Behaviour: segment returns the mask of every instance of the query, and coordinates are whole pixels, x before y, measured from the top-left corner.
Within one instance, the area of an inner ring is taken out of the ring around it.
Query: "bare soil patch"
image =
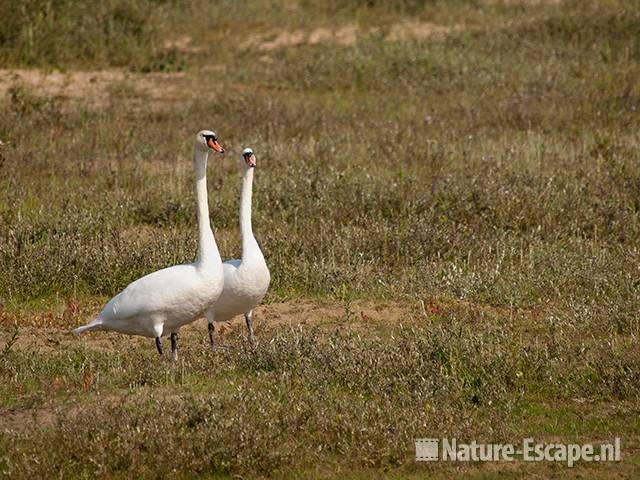
[[[186,35],[181,35],[176,37],[168,39],[164,42],[164,47],[167,49],[174,49],[181,52],[186,53],[200,53],[206,50],[203,45],[194,45],[192,36]]]
[[[343,325],[359,329],[391,325],[411,315],[411,306],[393,302],[383,302],[361,301],[341,305],[333,303],[306,301],[289,301],[259,306],[254,315],[257,334],[267,329],[288,328],[296,328],[300,326],[315,326],[326,328],[332,328]],[[51,312],[38,313],[27,319],[13,317],[0,323],[0,351],[9,340],[13,332],[12,324],[16,321],[19,326],[18,338],[12,348],[18,350],[27,351],[50,352],[71,348],[79,342],[85,347],[92,350],[105,351],[122,349],[124,344],[132,342],[144,342],[149,340],[139,337],[131,337],[111,332],[88,333],[78,338],[71,334],[70,330],[76,326],[84,324],[96,313],[87,311],[98,305],[84,306],[76,306],[73,300],[68,305]],[[244,333],[244,320],[241,315],[229,322],[216,324],[216,332],[223,340],[226,335]],[[182,334],[187,344],[198,338],[204,340],[207,334],[205,321],[201,320],[182,328]]]
[[[284,31],[273,31],[252,35],[240,47],[244,49],[255,49],[265,53],[281,49],[305,45],[321,45],[352,46],[357,43],[358,37],[375,33],[382,34],[387,41],[423,40],[431,37],[442,36],[451,32],[461,30],[463,26],[444,26],[429,22],[411,21],[396,23],[384,31],[379,28],[360,29],[355,24],[347,24],[334,29],[321,27],[308,32],[299,29],[290,32]]]
[[[411,21],[393,24],[386,37],[386,40],[391,41],[424,40],[431,38],[444,36],[450,33],[463,30],[465,28],[461,25],[449,26],[444,26],[429,22]]]
[[[8,99],[12,88],[21,86],[26,88],[38,97],[53,97],[65,100],[86,102],[90,105],[99,107],[107,105],[112,97],[125,93],[140,97],[148,100],[176,100],[184,97],[183,93],[186,89],[181,88],[186,75],[182,72],[170,73],[132,73],[119,70],[79,71],[62,72],[58,71],[47,71],[40,69],[0,69],[0,101]]]

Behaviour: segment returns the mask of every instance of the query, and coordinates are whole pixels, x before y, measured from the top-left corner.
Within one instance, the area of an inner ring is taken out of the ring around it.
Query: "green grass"
[[[28,81],[14,83],[0,105],[0,211],[0,414],[13,420],[9,429],[0,427],[0,471],[13,476],[126,476],[131,469],[146,477],[165,475],[361,478],[379,474],[394,478],[570,476],[632,477],[638,470],[639,301],[640,175],[640,3],[615,1],[515,2],[462,1],[344,2],[109,1],[95,8],[82,1],[4,2],[0,7],[0,63],[8,68],[98,72],[86,92],[71,99]],[[227,160],[212,159],[209,170],[210,211],[216,237],[225,258],[239,255],[237,224],[239,173],[235,166],[241,148],[250,144],[257,154],[253,225],[273,275],[267,303],[315,298],[344,308],[343,329],[293,330],[265,327],[257,351],[248,350],[234,332],[231,351],[203,352],[203,332],[185,335],[183,363],[174,367],[157,361],[149,343],[139,339],[72,341],[60,333],[96,313],[105,300],[139,276],[162,267],[192,260],[196,250],[191,137],[201,128],[215,129],[229,153]],[[412,439],[428,435],[515,442],[526,436],[587,442],[622,436],[625,454],[623,463],[580,465],[571,471],[552,465],[517,465],[502,474],[489,465],[415,465]],[[356,44],[308,44],[261,51],[260,39],[274,40],[279,32],[350,26],[357,28]],[[369,326],[350,308],[355,299],[406,304],[407,318]],[[387,33],[406,22],[429,22],[452,29],[447,34],[390,42]],[[99,96],[99,70],[126,70]],[[195,49],[165,45],[188,34]],[[21,427],[34,415],[44,415],[40,426]],[[19,341],[8,345],[16,323]]]

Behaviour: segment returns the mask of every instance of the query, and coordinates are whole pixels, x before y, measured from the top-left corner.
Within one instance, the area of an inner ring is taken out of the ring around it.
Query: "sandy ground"
[[[259,306],[254,314],[254,322],[257,336],[266,329],[295,328],[302,326],[316,326],[329,329],[348,324],[351,328],[363,329],[392,324],[412,314],[412,306],[393,302],[357,301],[347,306],[323,302],[303,301],[290,301]],[[19,321],[18,338],[12,348],[16,350],[46,352],[70,348],[79,343],[92,350],[105,351],[122,349],[131,341],[151,341],[137,337],[131,337],[111,332],[93,332],[77,338],[68,332],[72,327],[84,324],[93,315],[86,310],[95,310],[95,304],[83,309],[75,300],[70,300],[61,312],[59,308],[49,312],[35,314],[30,318],[25,319],[0,313],[0,352],[13,333],[13,323]],[[216,335],[223,340],[228,334],[244,334],[244,318],[238,315],[233,321],[216,324]],[[204,320],[200,320],[183,328],[182,334],[185,338],[185,349],[193,339],[201,338],[204,343],[207,337],[207,327]]]
[[[73,102],[82,101],[96,107],[103,107],[109,104],[110,98],[126,92],[131,97],[139,97],[148,106],[164,102],[169,102],[182,99],[189,90],[184,86],[188,84],[188,77],[184,72],[170,73],[132,73],[114,69],[95,71],[73,71],[65,72],[36,69],[0,69],[0,101],[8,100],[15,88],[22,87],[27,89],[32,95],[39,97],[49,97]],[[160,100],[163,102],[149,102],[154,100]]]
[[[429,22],[413,21],[394,23],[384,31],[379,28],[368,29],[364,30],[359,28],[354,24],[348,24],[335,28],[319,28],[309,31],[304,31],[300,29],[292,31],[271,31],[250,35],[241,45],[241,49],[256,49],[262,52],[268,52],[303,45],[316,45],[321,44],[343,46],[354,46],[358,41],[358,37],[375,34],[390,42],[416,40],[423,40],[432,38],[441,37],[451,32],[462,30],[463,26],[459,25],[453,26],[444,26]]]

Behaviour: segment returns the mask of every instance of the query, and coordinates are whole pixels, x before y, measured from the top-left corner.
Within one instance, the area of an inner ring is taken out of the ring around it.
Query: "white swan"
[[[260,302],[268,290],[270,279],[270,274],[261,250],[252,232],[251,217],[252,186],[256,159],[254,153],[249,147],[242,151],[241,164],[245,169],[243,176],[240,206],[240,225],[242,237],[242,258],[227,261],[223,263],[224,279],[223,291],[218,300],[205,314],[208,322],[209,340],[213,348],[214,321],[227,321],[240,314],[244,314],[248,330],[249,339],[253,344],[254,338],[252,322],[252,311]]]
[[[174,266],[151,273],[133,282],[108,302],[98,316],[88,324],[75,329],[73,333],[78,334],[93,330],[111,330],[127,334],[138,335],[155,338],[159,355],[163,354],[161,337],[170,333],[171,341],[172,359],[177,359],[177,334],[181,327],[201,317],[207,308],[219,298],[223,288],[223,274],[221,257],[210,225],[206,181],[207,158],[210,149],[220,153],[224,153],[215,133],[207,130],[197,133],[195,145],[196,191],[197,199],[197,215],[199,235],[198,244],[198,254],[195,263]]]

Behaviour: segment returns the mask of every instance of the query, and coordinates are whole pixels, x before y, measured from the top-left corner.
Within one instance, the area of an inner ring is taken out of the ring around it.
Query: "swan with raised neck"
[[[198,248],[197,257],[194,263],[174,266],[151,273],[133,282],[108,302],[96,318],[86,325],[72,331],[76,334],[96,330],[109,330],[132,335],[139,335],[154,338],[159,355],[163,355],[162,336],[170,335],[171,341],[172,358],[177,360],[177,336],[181,327],[202,317],[203,313],[216,301],[222,292],[224,279],[221,259],[210,224],[206,176],[209,152],[225,153],[216,134],[209,130],[201,130],[195,137],[194,158],[196,177],[196,189],[198,236]]]
[[[223,291],[218,300],[205,314],[207,318],[210,344],[214,347],[214,322],[220,322],[227,321],[238,315],[244,315],[248,330],[248,338],[253,344],[254,338],[252,316],[255,308],[261,301],[268,289],[270,282],[270,274],[263,254],[253,233],[251,217],[252,211],[252,189],[254,174],[257,162],[254,152],[251,148],[245,148],[242,153],[240,163],[243,170],[240,205],[240,225],[242,240],[242,254],[241,259],[229,260],[223,263],[224,281]]]

